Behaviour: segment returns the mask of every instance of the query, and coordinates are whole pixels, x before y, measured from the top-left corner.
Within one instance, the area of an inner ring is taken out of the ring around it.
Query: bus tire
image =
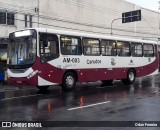
[[[62,89],[66,91],[70,91],[74,89],[76,85],[76,78],[74,73],[72,72],[68,72],[64,74],[66,75],[63,76],[62,83]]]
[[[105,85],[109,85],[109,86],[113,85],[113,80],[102,80],[102,83]]]
[[[134,70],[132,69],[130,69],[127,74],[127,78],[126,79],[122,79],[122,82],[125,84],[133,84],[135,80],[136,75]]]
[[[42,91],[43,91],[47,90],[49,86],[37,86],[37,88]]]

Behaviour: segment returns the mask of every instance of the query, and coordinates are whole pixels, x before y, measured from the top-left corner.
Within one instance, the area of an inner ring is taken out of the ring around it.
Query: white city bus
[[[36,86],[40,89],[45,89],[49,86],[54,85],[61,85],[64,90],[72,90],[76,86],[76,82],[88,82],[101,81],[106,84],[111,83],[113,80],[120,79],[125,83],[129,84],[134,82],[136,77],[158,74],[159,67],[158,56],[158,46],[156,41],[151,41],[138,39],[134,39],[102,35],[75,32],[42,28],[33,28],[31,29],[26,29],[17,31],[10,33],[9,37],[10,41],[8,45],[8,55],[7,64],[8,82],[12,84],[27,84]]]

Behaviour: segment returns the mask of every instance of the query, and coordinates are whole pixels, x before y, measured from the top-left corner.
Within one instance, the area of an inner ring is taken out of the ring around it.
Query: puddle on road
[[[5,96],[4,92],[0,92],[0,100],[5,98]]]
[[[119,108],[108,111],[108,113],[116,113],[128,110],[137,108],[139,106],[126,106],[128,107]]]
[[[5,86],[0,86],[0,100],[9,99],[11,99],[23,97],[27,97],[28,95],[28,97],[34,95],[36,95],[37,89],[33,88],[34,89],[29,88],[29,89],[26,88],[24,89],[16,87],[11,88],[7,87],[5,89]]]

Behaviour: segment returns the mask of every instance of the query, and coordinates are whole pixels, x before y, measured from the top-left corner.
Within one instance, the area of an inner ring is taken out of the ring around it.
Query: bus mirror
[[[48,41],[47,40],[43,40],[43,45],[44,47],[48,47]]]

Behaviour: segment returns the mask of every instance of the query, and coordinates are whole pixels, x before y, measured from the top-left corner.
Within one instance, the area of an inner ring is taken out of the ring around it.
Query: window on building
[[[143,51],[144,57],[153,57],[154,55],[154,46],[150,44],[143,44]]]
[[[25,23],[25,27],[27,27],[27,21],[28,23],[27,16],[29,16],[25,14],[24,17],[25,21],[24,19]]]
[[[134,57],[142,57],[143,56],[142,49],[142,44],[140,43],[132,43],[131,46],[131,55]]]
[[[29,24],[31,28],[32,26],[32,15],[29,15]]]
[[[100,41],[97,39],[87,38],[83,38],[83,45],[84,55],[100,55]]]
[[[112,56],[116,56],[117,55],[116,50],[116,42],[111,40],[101,40],[101,47],[102,55]]]
[[[15,20],[14,13],[9,12],[5,11],[4,12],[0,12],[0,24],[13,25],[15,24],[14,21]]]
[[[0,24],[6,24],[6,12],[0,12]]]
[[[25,14],[24,17],[25,27],[29,27],[32,28],[33,26],[33,17],[34,16],[30,15]]]
[[[74,37],[70,36],[61,36],[60,40],[61,42],[61,53],[64,55],[81,55],[82,54],[81,39],[78,37],[76,37],[72,36]]]
[[[121,41],[117,41],[117,54],[120,56],[130,56],[130,46],[129,42]]]
[[[14,25],[14,13],[9,13],[8,11],[7,16],[7,25]]]

